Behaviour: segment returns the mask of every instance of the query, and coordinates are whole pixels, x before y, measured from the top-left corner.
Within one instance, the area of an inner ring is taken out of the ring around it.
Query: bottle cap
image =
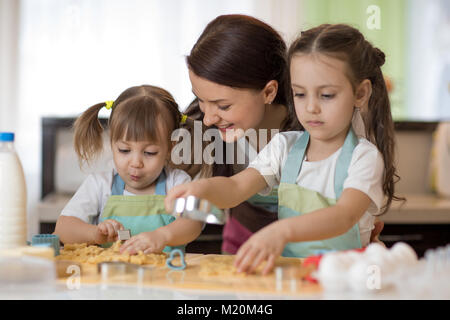
[[[45,244],[47,244],[52,247],[53,247],[55,255],[56,256],[60,254],[60,245],[59,238],[57,235],[49,234],[37,234],[39,235],[34,235],[32,238],[32,246],[41,246]]]
[[[14,133],[12,132],[0,132],[0,142],[13,142],[14,140]]]

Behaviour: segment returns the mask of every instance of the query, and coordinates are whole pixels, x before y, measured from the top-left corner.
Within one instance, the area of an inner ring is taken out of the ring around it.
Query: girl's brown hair
[[[180,127],[181,117],[178,106],[171,94],[165,90],[161,88],[149,85],[142,85],[129,88],[119,95],[112,105],[112,111],[108,123],[110,138],[111,143],[120,139],[128,141],[149,141],[163,143],[167,143],[171,147],[171,132]],[[106,106],[105,102],[94,105],[88,109],[74,122],[74,141],[75,151],[80,161],[80,165],[84,161],[88,163],[98,154],[102,151],[103,145],[102,134],[104,130],[98,118],[98,114],[101,109]]]
[[[395,184],[399,179],[394,162],[395,145],[394,136],[394,126],[392,118],[389,98],[381,68],[385,61],[385,55],[380,49],[373,47],[371,43],[366,40],[360,31],[348,25],[342,24],[324,24],[303,32],[299,38],[293,42],[288,51],[289,66],[294,54],[321,54],[328,55],[346,62],[349,68],[349,78],[354,90],[363,80],[367,79],[371,80],[372,92],[368,104],[368,110],[362,110],[362,114],[368,139],[377,146],[383,157],[385,168],[383,187],[383,191],[387,199],[382,209],[382,214],[388,210],[393,200],[405,200],[394,194]]]

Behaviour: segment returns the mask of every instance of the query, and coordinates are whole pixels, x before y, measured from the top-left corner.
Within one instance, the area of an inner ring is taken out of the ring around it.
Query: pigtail
[[[105,106],[105,102],[94,105],[81,114],[81,116],[77,118],[73,125],[74,131],[74,146],[76,154],[77,154],[80,167],[82,168],[83,162],[89,163],[103,150],[103,143],[102,134],[104,130],[98,118],[98,112]]]

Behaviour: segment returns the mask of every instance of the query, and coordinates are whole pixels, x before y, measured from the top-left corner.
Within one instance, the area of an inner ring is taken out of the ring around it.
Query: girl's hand
[[[150,253],[161,253],[166,245],[167,241],[167,236],[161,228],[160,228],[150,232],[143,232],[131,238],[124,243],[120,248],[120,253],[123,253],[127,251],[130,255],[136,254],[140,251],[143,251],[145,254]]]
[[[238,271],[239,272],[245,272],[250,273],[254,271],[262,262],[267,261],[262,273],[264,275],[270,272],[274,266],[276,258],[280,256],[287,242],[279,225],[275,222],[257,232],[248,239],[238,250],[234,264]]]
[[[117,231],[122,230],[124,229],[123,225],[119,222],[115,220],[111,219],[108,219],[98,224],[95,231],[94,238],[94,242],[97,244],[101,244],[109,242],[113,242],[117,241],[118,237],[118,235]]]
[[[178,185],[169,190],[165,198],[165,208],[168,213],[172,212],[174,207],[175,200],[178,198],[183,198],[192,195],[203,199],[203,196],[206,192],[206,185],[201,181],[206,179],[201,179],[189,183]]]
[[[384,222],[376,218],[374,224],[374,228],[371,233],[370,238],[370,242],[373,243],[378,243],[386,247],[386,246],[379,238],[379,236],[384,226]]]

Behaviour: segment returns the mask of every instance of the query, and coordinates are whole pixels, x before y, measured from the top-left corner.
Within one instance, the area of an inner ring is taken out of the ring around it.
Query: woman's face
[[[263,90],[242,89],[221,85],[200,77],[189,69],[189,75],[194,95],[198,98],[200,108],[204,115],[203,123],[207,126],[214,126],[218,128],[222,137],[225,142],[233,142],[243,136],[244,132],[248,129],[258,129],[261,122],[263,121],[265,112],[265,99]]]

